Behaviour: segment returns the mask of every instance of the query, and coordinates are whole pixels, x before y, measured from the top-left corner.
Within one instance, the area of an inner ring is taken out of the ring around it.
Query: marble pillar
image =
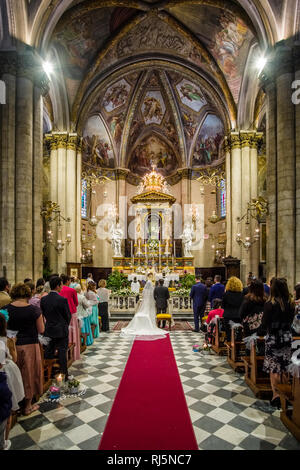
[[[241,147],[240,138],[239,133],[234,132],[230,134],[231,150],[231,170],[230,174],[231,180],[231,216],[232,238],[232,253],[227,254],[239,259],[241,259],[241,248],[236,241],[236,235],[238,228],[238,218],[240,218],[242,214],[242,202],[241,198],[242,190],[242,179],[241,174],[242,170]]]
[[[33,164],[33,83],[29,78],[25,77],[17,77],[17,84],[16,107],[16,152],[15,189],[16,193],[15,204],[15,234],[16,238],[15,242],[16,278],[17,283],[28,277],[33,277],[33,254],[32,250],[33,242],[33,210],[32,206],[33,194],[32,186],[33,182],[33,176],[32,174]]]
[[[50,190],[49,199],[58,204],[61,212],[61,228],[58,232],[58,221],[54,220],[51,224],[53,235],[53,244],[49,244],[50,260],[50,267],[53,272],[61,274],[67,272],[67,263],[80,263],[81,253],[81,140],[76,133],[58,132],[44,136],[51,146],[50,161]],[[58,253],[54,245],[59,238],[64,244],[64,249],[62,253]],[[71,234],[71,244],[66,243],[67,234]],[[70,223],[66,219],[71,219]]]
[[[296,76],[297,61],[294,56],[295,50],[288,41],[282,41],[274,46],[272,58],[266,66],[261,76],[261,81],[267,96],[268,111],[267,120],[267,195],[269,203],[269,214],[267,220],[267,269],[268,277],[276,276],[288,279],[289,287],[292,291],[297,278],[297,241],[299,229],[297,222],[297,170],[298,166],[297,133],[297,108],[292,101],[293,90],[292,85]]]
[[[1,78],[6,83],[6,105],[0,106],[1,119],[0,138],[0,237],[1,241],[0,246],[0,275],[5,276],[13,283],[15,279],[15,137],[16,133],[15,128],[16,81],[16,75],[9,73],[5,73]]]
[[[292,63],[288,61],[288,57],[291,51],[281,51],[280,56],[283,54],[286,59],[284,68],[282,67],[281,72],[277,77],[276,83],[277,89],[277,201],[278,223],[277,229],[278,241],[277,247],[278,251],[278,275],[281,277],[287,277],[290,285],[294,283],[295,275],[295,173],[295,124],[294,107],[291,98],[292,83],[294,78],[292,67]]]
[[[34,106],[34,130],[33,153],[33,166],[32,171],[33,175],[33,179],[32,183],[33,187],[33,217],[32,221],[33,227],[33,279],[36,280],[43,276],[43,223],[41,215],[41,206],[43,190],[42,186],[43,182],[43,109],[42,96],[40,88],[36,87],[34,89],[34,98],[33,102]]]

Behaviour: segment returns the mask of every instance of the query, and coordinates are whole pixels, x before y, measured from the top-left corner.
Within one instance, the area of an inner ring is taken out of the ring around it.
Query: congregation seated
[[[292,352],[291,346],[292,342],[292,324],[294,319],[295,307],[291,300],[286,280],[281,278],[273,278],[271,282],[271,298],[265,303],[261,326],[267,333],[265,341],[265,348],[264,371],[270,374],[270,378],[273,394],[271,404],[275,406],[280,406],[280,400],[276,385],[280,383],[287,383],[287,374]]]
[[[223,316],[225,325],[226,337],[227,341],[230,341],[231,335],[230,320],[236,323],[240,323],[240,318],[239,311],[244,298],[243,293],[243,284],[239,278],[232,276],[228,281],[226,285],[224,296],[222,302],[222,306],[224,310]]]
[[[248,337],[255,334],[257,334],[263,337],[265,332],[262,330],[261,325],[264,310],[264,306],[267,299],[265,295],[263,283],[259,280],[252,280],[249,286],[249,293],[245,297],[243,302],[240,308],[239,315],[244,332],[244,336]]]

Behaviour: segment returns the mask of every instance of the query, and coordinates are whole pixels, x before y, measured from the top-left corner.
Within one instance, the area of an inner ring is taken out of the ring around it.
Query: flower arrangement
[[[189,297],[190,293],[190,289],[185,288],[182,288],[178,289],[173,292],[171,292],[171,296],[182,297]]]
[[[158,250],[159,246],[159,241],[155,239],[150,239],[148,243],[149,251],[154,252],[156,252]]]
[[[136,296],[136,294],[131,291],[131,290],[127,288],[123,288],[114,292],[113,294],[118,296],[121,297],[125,297]]]
[[[121,290],[129,287],[130,283],[127,276],[122,272],[120,272],[116,270],[109,275],[107,283],[107,288],[113,292],[111,293],[116,293]]]
[[[68,384],[69,392],[72,393],[78,393],[78,389],[80,385],[80,382],[78,380],[74,379],[73,379],[68,382]]]
[[[210,344],[205,342],[202,347],[202,352],[205,354],[210,354],[211,352],[211,346]]]
[[[195,276],[191,274],[185,274],[184,276],[180,278],[180,281],[182,288],[187,289],[191,289],[191,288],[195,283]]]

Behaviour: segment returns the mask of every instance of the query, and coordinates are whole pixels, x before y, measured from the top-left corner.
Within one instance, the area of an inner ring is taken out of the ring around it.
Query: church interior
[[[285,450],[300,450],[300,360],[297,355],[300,331],[296,321],[300,312],[300,71],[300,0],[1,0],[0,7],[0,341],[0,386],[23,389],[22,404],[12,389],[13,405],[5,419],[0,405],[0,450]],[[77,293],[74,312],[67,293],[70,315],[65,354],[69,373],[62,367],[59,342],[50,358],[45,340],[51,338],[46,299],[63,286]],[[151,280],[156,306],[153,322],[166,334],[162,340],[123,337],[122,333],[145,306],[145,287]],[[279,324],[289,337],[282,361],[274,366],[274,325],[286,310],[291,318]],[[43,325],[34,320],[34,340],[28,340],[29,333],[20,334],[16,309],[30,308]],[[160,307],[154,293],[162,281],[168,297],[166,307]],[[234,316],[225,301],[231,292],[242,297]],[[37,391],[28,364],[41,371],[41,391]],[[257,327],[250,322],[246,307],[255,309]],[[214,287],[222,284],[222,295],[213,297]],[[9,387],[13,372],[19,387]],[[163,390],[170,397],[166,402],[158,397]],[[209,323],[210,311],[220,310]],[[33,345],[39,357],[32,360]]]

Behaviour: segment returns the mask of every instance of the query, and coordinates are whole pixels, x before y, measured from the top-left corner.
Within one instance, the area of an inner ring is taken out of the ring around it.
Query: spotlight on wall
[[[48,61],[43,61],[43,67],[45,72],[48,76],[49,78],[52,73],[53,75],[54,69],[54,67],[52,63]]]
[[[263,56],[261,56],[261,57],[257,59],[256,65],[257,71],[258,69],[258,74],[260,75],[264,68],[267,62],[267,58]]]

